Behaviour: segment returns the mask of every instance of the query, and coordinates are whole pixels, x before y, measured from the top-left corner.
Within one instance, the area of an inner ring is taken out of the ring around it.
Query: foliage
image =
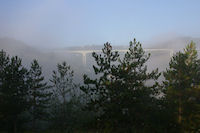
[[[53,101],[57,101],[52,104],[52,119],[54,123],[53,125],[55,126],[59,125],[59,129],[64,130],[65,130],[71,126],[69,121],[74,119],[69,117],[75,117],[74,116],[74,115],[72,116],[72,114],[75,110],[74,104],[73,104],[71,99],[74,98],[75,90],[76,85],[73,83],[73,79],[74,73],[70,66],[65,62],[61,62],[63,63],[57,65],[57,71],[53,71],[52,79],[50,80],[53,85],[54,89],[53,97]],[[68,120],[69,119],[71,120]]]
[[[28,82],[29,80],[28,86],[29,84],[29,90],[28,99],[30,104],[30,108],[29,111],[31,115],[32,127],[35,131],[37,129],[36,124],[37,120],[47,120],[48,116],[48,112],[47,110],[49,105],[49,101],[50,99],[51,93],[49,89],[49,86],[47,86],[47,82],[44,81],[44,77],[42,74],[42,69],[37,60],[33,60],[32,64],[31,62],[31,67],[29,71],[29,75]]]
[[[0,111],[3,117],[2,120],[4,124],[8,126],[7,128],[12,130],[13,132],[17,132],[18,128],[19,126],[20,128],[20,124],[22,121],[22,116],[21,118],[22,113],[28,109],[27,96],[28,91],[27,86],[27,79],[28,73],[27,69],[22,66],[21,59],[17,56],[9,58],[9,56],[3,51],[1,51],[0,54],[1,65],[0,72],[1,83],[0,84],[1,104],[1,106]]]
[[[108,43],[105,44],[100,55],[93,53],[97,66],[93,66],[95,74],[100,78],[92,79],[85,75],[84,80],[85,86],[80,87],[90,98],[88,104],[88,108],[95,111],[99,114],[98,120],[100,120],[101,125],[106,126],[102,128],[111,128],[109,132],[114,130],[120,132],[141,131],[150,128],[151,123],[149,122],[151,114],[150,112],[154,110],[154,101],[157,101],[156,97],[159,93],[158,82],[156,81],[160,75],[157,69],[151,72],[147,72],[147,66],[144,64],[149,60],[150,54],[146,55],[139,42],[134,41],[130,42],[130,46],[123,59],[119,59],[119,55],[117,51],[112,53],[112,46]],[[147,81],[151,81],[151,83],[147,85]]]
[[[58,64],[57,67],[57,71],[53,71],[52,79],[50,80],[53,85],[54,89],[54,96],[58,98],[60,95],[60,99],[58,99],[62,102],[61,103],[65,104],[67,101],[67,95],[72,94],[75,90],[75,84],[73,82],[74,71],[70,69],[72,68],[71,67],[65,62],[62,62],[62,64]]]
[[[135,40],[130,43],[129,48],[122,58],[120,58],[118,51],[114,51],[109,43],[104,44],[101,54],[93,53],[92,55],[96,63],[93,67],[95,76],[92,78],[86,75],[83,75],[84,83],[81,87],[73,82],[74,72],[69,65],[65,62],[57,65],[57,70],[53,72],[52,77],[50,80],[52,87],[50,88],[48,84],[44,79],[42,69],[37,60],[33,60],[29,69],[25,68],[22,64],[22,60],[17,56],[11,57],[4,51],[0,51],[0,131],[15,132],[23,132],[26,126],[27,131],[38,132],[110,132],[157,133],[164,132],[162,133],[174,132],[178,133],[187,132],[200,132],[200,59],[198,59],[197,50],[193,41],[182,51],[175,53],[169,62],[169,66],[163,74],[165,78],[162,86],[157,82],[160,75],[157,68],[152,71],[148,70],[147,63],[151,55],[144,52],[141,43]],[[47,125],[51,128],[44,130],[36,130]],[[31,115],[30,119],[26,118]],[[31,121],[33,123],[26,123]]]
[[[197,129],[199,129],[200,122],[199,119],[200,103],[199,99],[200,93],[199,87],[200,81],[200,61],[197,57],[197,53],[195,45],[192,41],[184,50],[184,52],[179,52],[175,55],[172,58],[169,64],[169,67],[164,74],[166,80],[164,83],[166,90],[166,97],[168,101],[170,108],[175,108],[170,112],[172,113],[176,120],[176,125],[179,126],[182,131],[192,132],[193,131],[197,132]]]

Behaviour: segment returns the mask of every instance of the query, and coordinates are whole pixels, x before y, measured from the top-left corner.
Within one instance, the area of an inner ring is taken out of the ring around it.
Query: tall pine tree
[[[35,131],[37,129],[36,124],[38,120],[43,120],[47,119],[48,115],[48,111],[47,109],[49,105],[51,93],[47,84],[47,82],[45,82],[44,77],[42,73],[42,69],[37,60],[33,60],[32,64],[31,62],[31,67],[29,71],[29,94],[30,110],[29,112],[31,113],[32,121],[32,127]]]
[[[10,59],[8,55],[3,51],[0,52],[0,57],[1,65],[0,69],[1,77],[0,75],[1,80],[0,82],[1,104],[0,113],[3,117],[3,121],[4,123],[7,127],[7,129],[15,133],[16,133],[21,125],[22,119],[21,114],[28,109],[27,96],[28,91],[27,80],[28,73],[27,69],[22,66],[22,62],[20,58],[16,56]]]
[[[136,131],[141,132],[150,129],[150,113],[154,107],[154,101],[156,101],[156,97],[154,97],[158,95],[158,82],[156,81],[160,75],[157,69],[151,72],[147,72],[147,67],[145,63],[149,60],[150,54],[145,54],[145,52],[142,48],[141,44],[134,39],[134,41],[131,40],[129,50],[125,54],[123,59],[119,59],[119,55],[117,51],[113,52],[112,50],[112,46],[108,43],[105,44],[101,54],[92,53],[97,65],[93,66],[95,74],[96,74],[98,78],[92,79],[85,75],[84,80],[85,85],[80,88],[89,96],[88,108],[94,111],[98,114],[97,121],[100,121],[100,124],[105,126],[103,128],[108,128],[112,132],[132,132]],[[148,81],[152,81],[151,84],[146,85]]]
[[[199,126],[200,124],[199,117],[200,119],[200,103],[199,99],[200,95],[200,91],[199,87],[200,83],[200,61],[197,57],[197,53],[196,48],[194,42],[191,42],[184,50],[184,52],[179,52],[174,55],[171,60],[169,64],[169,68],[164,73],[165,79],[164,83],[166,90],[166,97],[168,101],[170,107],[168,108],[174,108],[171,112],[175,118],[177,124],[180,128],[181,133],[182,132],[198,132],[200,128]]]
[[[53,109],[52,115],[53,121],[55,126],[58,126],[55,128],[58,128],[62,130],[67,130],[65,129],[69,128],[70,124],[69,118],[71,118],[70,113],[72,112],[69,112],[73,105],[70,103],[75,93],[74,93],[76,85],[75,85],[73,81],[74,71],[70,69],[72,67],[65,62],[61,62],[63,63],[57,65],[57,71],[53,71],[52,79],[49,81],[51,81],[54,92],[53,93],[53,105],[52,103]]]
[[[2,97],[4,97],[3,90],[3,84],[5,80],[5,69],[9,64],[10,59],[9,56],[7,56],[6,52],[2,50],[0,52],[0,126],[1,124],[0,129],[3,128],[3,120],[4,122],[6,118],[5,117],[2,111],[3,107],[3,103],[6,102],[3,100],[6,100]]]

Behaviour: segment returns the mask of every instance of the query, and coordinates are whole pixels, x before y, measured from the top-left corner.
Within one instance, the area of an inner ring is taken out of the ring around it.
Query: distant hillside
[[[65,61],[72,66],[72,68],[75,72],[75,78],[76,82],[78,82],[82,81],[82,75],[84,74],[88,74],[92,76],[92,65],[94,65],[94,60],[90,54],[89,53],[86,57],[87,59],[86,63],[86,67],[83,63],[83,58],[81,54],[75,54],[66,52],[69,50],[101,50],[103,47],[103,43],[102,46],[98,45],[92,45],[77,47],[68,47],[68,48],[52,50],[51,52],[44,52],[30,46],[21,41],[9,38],[0,38],[0,49],[4,49],[9,55],[16,55],[20,56],[23,60],[23,64],[27,66],[29,66],[31,61],[34,59],[38,59],[39,63],[42,65],[46,79],[47,79],[51,78],[52,70],[56,69],[57,62],[58,63]],[[182,50],[192,39],[197,44],[197,48],[200,49],[200,39],[196,38],[184,37],[180,37],[178,38],[174,38],[170,40],[165,40],[150,42],[153,43],[150,48],[166,48]],[[161,52],[157,51],[159,52],[153,52],[151,53],[151,57],[148,63],[148,65],[149,71],[158,67],[160,71],[164,71],[168,65],[170,58],[169,52]],[[113,46],[113,49],[128,49],[128,44],[125,46]],[[144,45],[147,46],[147,44]]]
[[[184,47],[192,41],[194,41],[195,42],[198,49],[200,49],[200,38],[184,37],[172,37],[167,39],[165,38],[158,38],[158,40],[154,39],[153,41],[146,42],[146,43],[141,45],[146,46],[148,46],[144,48],[148,48],[161,49],[159,48],[174,49],[180,50],[184,48],[186,48]],[[81,46],[67,47],[63,49],[59,49],[62,51],[63,50],[101,50],[103,48],[103,44],[101,45],[91,45]],[[128,49],[129,45],[129,44],[124,45],[124,44],[122,45],[113,45],[113,49]]]
[[[33,56],[33,57],[37,55],[38,55],[42,54],[37,50],[34,48],[30,46],[29,46],[23,42],[21,41],[10,38],[0,38],[0,49],[3,49],[8,52],[8,53],[12,55],[16,55],[16,54],[20,56],[26,55],[27,56],[31,56],[29,57]]]
[[[161,40],[163,39],[157,39],[160,41],[156,41],[156,40],[152,42],[151,43],[152,47],[150,48],[165,48],[174,49],[181,50],[188,44],[192,41],[194,41],[196,43],[197,49],[200,49],[200,38],[184,37],[175,37],[170,39],[164,40],[166,39]]]
[[[75,75],[76,80],[79,81],[81,78],[82,80],[82,73],[80,68],[83,68],[81,61],[76,62],[76,57],[72,57],[72,56],[66,53],[61,53],[63,52],[58,53],[53,51],[51,52],[43,52],[24,43],[24,42],[10,38],[0,38],[0,50],[2,49],[7,52],[10,56],[14,56],[16,55],[22,58],[23,64],[28,67],[29,67],[31,62],[33,59],[37,59],[41,65],[43,69],[44,74],[46,78],[47,79],[51,78],[52,71],[56,69],[57,62],[58,63],[65,61],[72,66],[72,67],[75,71],[76,72]]]

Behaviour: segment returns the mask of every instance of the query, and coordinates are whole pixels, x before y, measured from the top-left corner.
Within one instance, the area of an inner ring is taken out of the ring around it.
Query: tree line
[[[168,66],[164,72],[159,72],[157,67],[151,71],[148,70],[147,62],[150,57],[150,53],[145,53],[140,42],[137,42],[135,38],[130,44],[128,50],[121,59],[119,53],[113,50],[110,43],[105,43],[101,54],[93,52],[92,56],[96,62],[93,66],[93,71],[96,76],[92,78],[87,75],[83,75],[84,84],[75,84],[73,79],[74,73],[70,65],[65,62],[57,63],[57,70],[54,70],[48,82],[43,75],[42,68],[36,59],[32,61],[30,67],[25,67],[22,63],[22,59],[17,56],[10,57],[4,50],[0,50],[0,132],[43,132],[96,132],[109,133],[113,132],[124,133],[158,133],[162,132],[183,133],[195,133],[200,132],[200,60],[197,53],[196,47],[194,41],[187,45],[185,49],[174,54],[171,58]],[[162,74],[164,79],[161,83],[158,80]]]

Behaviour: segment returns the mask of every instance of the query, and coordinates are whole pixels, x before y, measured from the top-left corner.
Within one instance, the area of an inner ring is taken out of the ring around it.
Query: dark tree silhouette
[[[151,72],[147,72],[147,66],[144,64],[149,60],[150,54],[146,55],[144,50],[142,49],[141,44],[134,39],[134,41],[131,40],[129,50],[125,54],[123,59],[119,59],[119,55],[117,51],[113,52],[112,47],[109,43],[104,44],[104,48],[102,50],[102,54],[92,53],[97,65],[93,66],[95,74],[99,77],[95,79],[90,78],[86,75],[84,75],[84,81],[85,85],[81,87],[81,90],[85,92],[89,97],[88,108],[94,111],[98,114],[97,121],[100,121],[100,124],[104,126],[103,128],[108,128],[113,132],[123,132],[144,131],[151,127],[150,117],[154,107],[154,101],[158,99],[154,98],[159,94],[159,89],[157,80],[160,75],[157,69]],[[147,85],[147,81],[151,81],[151,84]]]
[[[48,112],[47,108],[48,108],[50,103],[49,102],[51,94],[51,93],[49,89],[50,88],[44,80],[44,76],[42,74],[42,69],[37,60],[33,60],[32,64],[31,62],[31,67],[29,71],[29,79],[28,77],[29,85],[29,93],[28,97],[30,105],[30,109],[29,112],[31,113],[32,121],[32,126],[33,130],[35,130],[37,129],[36,124],[37,120],[47,120],[48,116]]]
[[[1,80],[0,81],[0,85],[1,103],[1,107],[0,111],[3,117],[3,121],[8,125],[8,129],[13,130],[11,131],[15,133],[18,131],[18,127],[20,127],[21,119],[21,117],[22,113],[28,109],[27,96],[28,91],[27,80],[28,73],[27,69],[22,66],[21,60],[20,58],[16,56],[11,58],[3,51],[1,51],[0,54],[1,65],[0,70],[0,75]]]

